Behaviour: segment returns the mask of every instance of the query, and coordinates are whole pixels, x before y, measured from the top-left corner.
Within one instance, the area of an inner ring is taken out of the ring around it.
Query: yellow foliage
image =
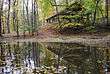
[[[82,24],[74,22],[75,23],[68,23],[60,25],[57,24],[57,25],[52,28],[58,29],[62,29],[66,27],[73,27],[80,26],[84,26]]]

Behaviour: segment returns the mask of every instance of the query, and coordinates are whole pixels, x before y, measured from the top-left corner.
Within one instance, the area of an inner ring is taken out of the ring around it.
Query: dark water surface
[[[99,48],[87,46],[75,43],[65,43],[55,42],[47,43],[29,42],[22,42],[24,43],[17,42],[13,43],[1,42],[0,45],[0,74],[102,74],[100,73],[104,74],[103,72],[102,61],[104,61],[104,50],[103,50]]]

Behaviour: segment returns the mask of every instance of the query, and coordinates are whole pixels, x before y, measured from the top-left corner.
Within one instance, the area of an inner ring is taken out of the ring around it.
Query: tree
[[[11,0],[8,0],[8,11],[7,24],[7,28],[9,34],[10,32],[10,12],[11,4]]]
[[[109,13],[110,9],[109,8],[110,4],[110,0],[105,0],[106,5],[105,3],[106,16],[105,14],[107,22],[107,26],[110,26],[109,23]]]
[[[2,35],[2,16],[3,4],[3,0],[0,0],[0,38]]]
[[[29,7],[28,9],[29,5],[29,1],[27,0],[26,6],[26,10],[27,16],[26,14],[27,18],[27,23],[29,27],[28,29],[29,35],[30,33],[30,25],[29,14]]]
[[[1,8],[0,9],[0,36],[2,36],[2,26],[1,15],[2,11],[1,13]],[[1,7],[1,3],[0,6]],[[0,0],[0,2],[1,2],[1,1]]]
[[[15,12],[16,0],[13,0],[13,27],[14,31],[16,31],[15,24],[16,13]]]

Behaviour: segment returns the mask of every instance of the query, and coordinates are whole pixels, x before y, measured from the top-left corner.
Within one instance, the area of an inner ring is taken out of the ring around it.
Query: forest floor
[[[80,43],[86,45],[97,46],[106,47],[110,47],[110,33],[105,33],[95,34],[97,33],[93,34],[79,34],[67,35],[53,34],[51,31],[50,33],[46,32],[42,32],[37,35],[36,34],[33,36],[27,34],[26,36],[25,34],[25,38],[23,35],[18,36],[20,37],[15,36],[15,34],[8,34],[2,35],[4,36],[0,38],[0,41],[3,42],[60,42],[75,43]]]
[[[16,36],[16,33],[7,34],[3,34],[3,37],[0,37],[0,41],[3,42],[19,42],[17,41],[22,42],[30,42],[28,41],[33,42],[61,42],[76,43],[81,43],[86,45],[97,46],[106,47],[110,47],[110,32],[92,33],[83,33],[73,34],[69,35],[71,34],[63,35],[58,33],[51,29],[45,29],[43,28],[40,30],[32,36],[31,34],[27,33],[26,33],[25,37],[21,32],[19,37]]]

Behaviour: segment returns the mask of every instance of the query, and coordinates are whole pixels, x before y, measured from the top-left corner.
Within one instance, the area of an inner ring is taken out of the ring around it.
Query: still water
[[[104,50],[103,50],[99,48],[87,46],[75,43],[61,43],[57,42],[47,43],[29,42],[21,42],[23,43],[17,42],[13,43],[5,42],[1,42],[0,45],[0,74],[102,74],[100,73],[104,74],[102,65],[103,67],[104,55]]]

